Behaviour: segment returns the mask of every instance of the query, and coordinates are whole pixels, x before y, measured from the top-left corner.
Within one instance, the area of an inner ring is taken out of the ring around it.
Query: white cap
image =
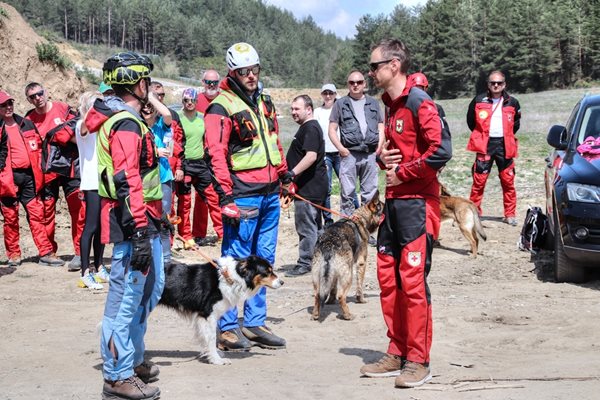
[[[336,93],[337,93],[337,91],[335,85],[330,83],[331,84],[326,84],[322,86],[321,93],[322,93],[325,91],[330,91]]]
[[[226,59],[227,65],[230,70],[235,70],[240,68],[247,67],[255,65],[260,64],[259,58],[258,54],[254,48],[247,43],[241,42],[233,45],[227,50]]]

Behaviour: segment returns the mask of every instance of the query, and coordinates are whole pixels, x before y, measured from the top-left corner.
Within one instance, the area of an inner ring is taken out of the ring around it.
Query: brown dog
[[[377,191],[372,200],[356,210],[350,218],[344,218],[327,227],[317,242],[312,264],[312,271],[315,303],[312,315],[313,320],[320,320],[320,310],[326,301],[332,302],[337,298],[342,310],[341,319],[350,320],[354,318],[350,312],[346,300],[347,295],[352,285],[353,270],[356,269],[357,273],[356,300],[360,303],[366,303],[363,292],[363,286],[366,267],[368,243],[369,235],[378,227],[384,205],[379,199],[379,194]]]
[[[440,183],[440,208],[442,221],[451,219],[458,224],[459,228],[463,235],[469,242],[471,246],[471,257],[476,258],[478,250],[479,236],[485,241],[487,237],[481,222],[476,205],[471,201],[461,197],[451,196],[446,187]]]

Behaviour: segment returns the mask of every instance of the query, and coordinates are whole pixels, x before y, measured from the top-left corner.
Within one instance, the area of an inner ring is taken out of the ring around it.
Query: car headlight
[[[567,183],[567,192],[569,200],[574,201],[590,203],[600,203],[600,187],[596,186],[574,183]]]

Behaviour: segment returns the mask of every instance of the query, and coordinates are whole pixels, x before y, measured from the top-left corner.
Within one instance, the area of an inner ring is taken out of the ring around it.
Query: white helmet
[[[237,69],[255,65],[260,64],[258,53],[256,51],[250,44],[244,42],[240,42],[233,45],[227,50],[226,59],[227,66],[231,70],[235,70]]]

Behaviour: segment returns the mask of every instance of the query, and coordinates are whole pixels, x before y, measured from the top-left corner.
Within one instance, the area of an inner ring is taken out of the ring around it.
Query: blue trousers
[[[165,278],[162,254],[162,247],[159,235],[154,235],[152,239],[153,264],[146,275],[139,271],[134,271],[129,268],[132,247],[129,241],[114,243],[110,277],[110,284],[102,323],[101,352],[103,359],[103,374],[105,379],[114,381],[125,379],[133,375],[133,368],[137,366],[143,362],[145,348],[144,341],[147,325],[147,319],[151,311],[155,308],[159,301],[164,287]],[[116,360],[110,349],[111,338],[117,355]]]
[[[229,224],[223,224],[224,232],[222,250],[222,256],[229,255],[239,259],[253,255],[262,257],[274,264],[280,212],[279,195],[275,194],[239,198],[234,200],[242,215],[239,227],[234,227]],[[267,312],[266,301],[266,288],[262,287],[255,296],[248,299],[244,305],[244,326],[249,327],[261,326],[265,324]],[[238,309],[234,307],[224,314],[218,323],[221,331],[231,330],[238,327]],[[257,215],[250,217],[243,217],[251,211]]]
[[[171,211],[172,203],[172,193],[173,181],[167,181],[169,182],[162,183],[161,187],[163,195],[162,200],[162,216],[168,216]],[[162,229],[160,235],[162,244],[163,252],[163,261],[164,265],[168,265],[171,260],[171,237],[170,233],[168,229]]]

